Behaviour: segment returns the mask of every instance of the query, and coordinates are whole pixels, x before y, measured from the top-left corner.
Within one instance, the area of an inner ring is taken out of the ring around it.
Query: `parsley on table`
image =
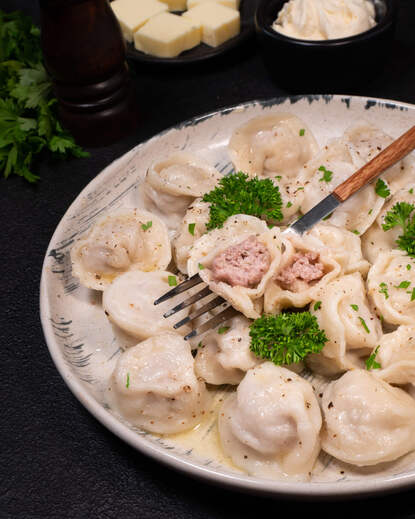
[[[375,187],[375,191],[377,195],[383,198],[387,198],[390,194],[390,191],[385,181],[380,178],[379,178],[376,183]]]
[[[271,361],[278,365],[295,363],[299,362],[311,353],[316,353],[320,352],[328,340],[324,331],[319,328],[317,318],[308,311],[294,313],[282,313],[275,316],[271,315],[264,315],[252,323],[250,327],[250,334],[251,340],[250,349],[257,356]]]
[[[47,151],[56,156],[64,157],[71,155],[78,157],[89,156],[75,142],[73,137],[60,125],[56,115],[56,100],[52,93],[52,84],[43,66],[40,42],[40,30],[32,24],[30,18],[19,12],[7,13],[0,10],[0,170],[6,178],[13,174],[21,176],[29,182],[36,182],[39,178],[32,170],[32,161],[42,152]]]
[[[210,203],[210,218],[207,224],[207,230],[222,227],[224,222],[232,215],[241,214],[245,214],[254,216],[268,220],[282,220],[283,216],[281,211],[282,203],[280,192],[278,187],[274,185],[271,179],[259,179],[256,177],[249,179],[247,174],[239,172],[224,177],[219,181],[219,185],[209,192],[205,194],[202,201]]]
[[[402,233],[396,240],[397,247],[402,250],[406,251],[409,256],[415,257],[415,216],[414,214],[415,206],[406,202],[397,202],[386,214],[384,218],[384,222],[382,225],[383,230],[387,231],[397,226],[402,228]]]

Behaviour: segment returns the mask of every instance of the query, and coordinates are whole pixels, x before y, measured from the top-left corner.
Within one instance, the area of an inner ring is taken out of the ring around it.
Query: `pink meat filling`
[[[252,288],[258,285],[265,273],[268,269],[271,262],[271,257],[270,253],[263,243],[257,240],[256,236],[251,236],[237,245],[228,248],[214,257],[211,268],[214,281],[222,281],[232,286],[240,286]]]
[[[322,278],[324,274],[324,266],[319,260],[319,254],[315,252],[308,252],[304,253],[297,253],[294,255],[292,264],[283,269],[275,278],[279,285],[286,290],[297,291],[300,287]]]

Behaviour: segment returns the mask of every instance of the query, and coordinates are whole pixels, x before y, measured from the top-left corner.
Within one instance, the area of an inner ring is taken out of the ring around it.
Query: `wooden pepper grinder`
[[[107,0],[39,0],[41,16],[41,40],[45,66],[53,81],[55,93],[58,100],[59,115],[63,125],[72,132],[78,143],[85,146],[99,146],[111,143],[119,139],[133,129],[137,122],[137,112],[135,98],[125,58],[125,44],[119,25]]]

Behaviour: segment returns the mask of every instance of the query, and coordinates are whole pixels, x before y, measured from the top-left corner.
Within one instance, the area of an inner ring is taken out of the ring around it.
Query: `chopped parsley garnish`
[[[371,209],[368,211],[368,215],[371,215],[373,211],[373,209]]]
[[[127,373],[126,386],[127,390],[129,388],[130,384],[130,375],[131,374]]]
[[[320,352],[328,340],[324,331],[319,328],[317,318],[309,312],[305,311],[296,313],[283,313],[276,315],[264,315],[252,323],[250,327],[250,334],[251,340],[250,349],[257,356],[271,361],[278,365],[295,363],[299,362],[311,353],[316,353]]]
[[[375,191],[377,195],[383,198],[387,198],[390,194],[390,191],[385,181],[380,178],[379,178],[376,183],[375,187]]]
[[[395,286],[395,288],[401,289],[405,289],[409,287],[411,283],[410,281],[402,281],[400,284]]]
[[[350,306],[354,311],[358,311],[359,309],[358,305],[354,304],[351,304]]]
[[[380,288],[379,293],[383,294],[385,297],[385,299],[388,299],[389,297],[387,285],[386,283],[382,282],[379,286]]]
[[[202,270],[205,268],[203,264],[199,263],[198,262],[198,267],[201,271]]]
[[[322,302],[321,301],[317,301],[314,305],[313,307],[314,311],[316,311],[320,309],[322,304]]]
[[[406,267],[407,270],[411,270],[411,265],[409,264],[407,264]]]
[[[334,212],[330,213],[326,216],[321,219],[324,221],[330,219],[333,214],[333,213]]]
[[[368,334],[370,333],[370,331],[365,321],[362,317],[358,316],[360,317],[358,317],[363,327]]]
[[[408,193],[409,192],[411,194],[413,194],[414,191],[413,188],[409,189]]]
[[[410,301],[411,301],[415,300],[415,286],[412,290],[411,295]]]
[[[381,368],[381,364],[375,360],[376,357],[378,353],[379,349],[380,346],[378,345],[374,351],[365,362],[367,371],[368,370],[375,369],[379,369]]]
[[[286,208],[289,208],[293,205],[291,201],[289,201],[288,203],[287,201]]]
[[[323,172],[323,176],[318,180],[321,181],[329,182],[332,180],[333,172],[329,170],[326,169],[325,166],[321,165],[318,169],[318,170]]]
[[[222,227],[224,222],[231,216],[237,214],[243,214],[250,215],[269,220],[275,220],[279,221],[283,219],[283,215],[281,211],[282,205],[281,197],[278,186],[274,185],[271,179],[259,179],[256,177],[249,179],[247,174],[241,172],[223,177],[219,182],[219,186],[203,196],[202,201],[210,203],[210,218],[207,224],[207,230]]]
[[[169,275],[168,278],[168,282],[169,286],[175,286],[177,285],[177,281],[176,276],[173,275]]]
[[[353,233],[357,235],[360,235],[360,232],[359,231],[355,229],[356,230],[352,230]]]
[[[415,257],[415,216],[411,213],[415,210],[415,206],[406,202],[397,202],[392,208],[391,210],[386,213],[382,227],[385,232],[397,226],[402,227],[402,234],[397,237],[396,244],[401,250],[406,251],[409,256]]]
[[[304,136],[305,134],[305,129],[300,129],[299,132],[299,136]]]
[[[194,233],[196,224],[194,223],[190,223],[188,226],[188,231],[193,237],[194,235]]]
[[[143,231],[147,231],[148,229],[152,227],[152,221],[148,221],[146,224],[142,224],[141,227]]]
[[[279,181],[283,178],[282,177],[281,175],[277,175],[276,177],[275,175],[275,179],[278,181]]]
[[[218,334],[223,334],[227,332],[230,328],[229,326],[223,326],[218,329]]]
[[[197,346],[199,348],[203,347],[203,345],[201,341],[200,341]]]

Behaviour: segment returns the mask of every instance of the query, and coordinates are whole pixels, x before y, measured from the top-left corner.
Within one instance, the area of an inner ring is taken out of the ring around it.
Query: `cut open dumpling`
[[[319,406],[310,383],[289,370],[275,365],[268,361],[248,371],[237,389],[236,393],[226,400],[219,415],[219,431],[222,448],[236,466],[247,471],[250,475],[269,478],[285,477],[303,480],[308,478],[320,450],[320,441],[319,436],[322,420]]]
[[[244,215],[235,215],[228,218],[222,228],[213,230],[199,238],[193,245],[187,267],[189,276],[198,273],[204,282],[208,284],[211,290],[225,299],[236,309],[243,313],[247,318],[258,318],[262,310],[262,302],[261,298],[264,293],[266,284],[278,267],[281,257],[281,231],[276,227],[269,229],[264,221],[252,216]]]
[[[167,230],[162,220],[154,214],[144,210],[132,208],[119,210],[100,219],[93,226],[74,246],[71,251],[72,271],[73,275],[79,278],[80,282],[87,287],[97,290],[102,290],[111,283],[111,281],[124,272],[132,270],[150,271],[163,270],[168,266],[171,260],[171,248]]]
[[[209,398],[204,382],[197,378],[194,371],[194,360],[191,353],[190,346],[180,335],[173,333],[161,333],[150,338],[123,352],[119,358],[111,380],[111,398],[115,403],[114,408],[130,423],[153,433],[166,434],[177,433],[191,428],[198,424],[208,410]]]
[[[317,297],[320,289],[341,273],[341,266],[329,253],[320,240],[312,236],[300,236],[293,232],[284,235],[284,244],[285,248],[278,269],[266,287],[264,297],[264,312],[271,314],[275,314],[288,307],[304,307]]]

